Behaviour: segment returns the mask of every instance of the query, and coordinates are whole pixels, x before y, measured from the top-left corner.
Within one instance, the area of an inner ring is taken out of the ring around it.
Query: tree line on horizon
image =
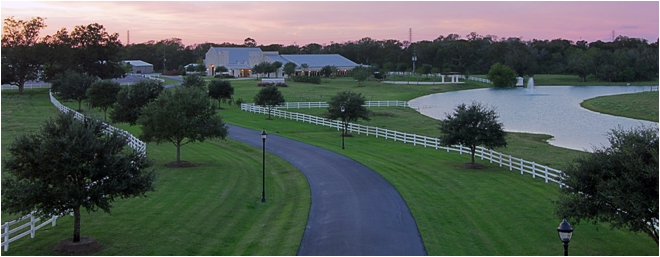
[[[501,38],[491,35],[484,36],[473,32],[463,38],[457,34],[442,35],[431,41],[427,40],[412,42],[393,40],[374,40],[368,37],[353,41],[323,45],[312,43],[303,46],[278,44],[258,45],[255,39],[246,38],[243,44],[223,43],[209,43],[184,45],[179,37],[128,45],[122,44],[117,33],[109,33],[98,23],[76,26],[70,33],[65,27],[51,35],[40,37],[39,32],[46,26],[44,18],[37,17],[27,21],[10,18],[4,19],[2,41],[2,84],[23,85],[26,81],[40,79],[49,82],[57,74],[70,70],[87,73],[102,79],[122,77],[127,71],[121,60],[141,60],[152,64],[156,71],[182,70],[183,65],[203,62],[206,52],[212,47],[258,47],[263,51],[276,51],[282,54],[339,54],[359,64],[369,65],[373,71],[384,73],[393,71],[404,72],[413,70],[413,56],[417,57],[415,73],[456,72],[466,75],[475,74],[486,74],[494,64],[500,63],[514,70],[518,76],[532,76],[536,74],[574,74],[585,80],[624,82],[651,80],[658,78],[658,41],[651,43],[644,39],[620,36],[611,42],[596,41],[590,43],[583,40],[575,42],[563,39],[545,40],[534,39],[527,41],[515,37]]]

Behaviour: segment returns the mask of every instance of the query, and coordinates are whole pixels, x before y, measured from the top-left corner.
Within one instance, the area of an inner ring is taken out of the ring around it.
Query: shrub
[[[295,82],[312,83],[316,84],[320,84],[321,82],[321,78],[319,77],[301,76],[294,76],[290,78]]]
[[[233,102],[237,105],[238,106],[239,106],[245,102],[243,98],[241,97],[237,99]]]
[[[162,75],[166,75],[175,76],[181,75],[181,72],[177,70],[167,70],[169,71],[164,71],[163,70]]]
[[[280,87],[288,87],[288,86],[287,84],[282,82],[279,82],[275,84],[275,86]]]

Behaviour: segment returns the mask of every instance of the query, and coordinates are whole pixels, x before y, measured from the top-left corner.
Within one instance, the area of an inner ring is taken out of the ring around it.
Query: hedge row
[[[294,76],[290,78],[295,82],[300,82],[309,83],[320,84],[321,82],[321,77],[300,76],[299,76]]]

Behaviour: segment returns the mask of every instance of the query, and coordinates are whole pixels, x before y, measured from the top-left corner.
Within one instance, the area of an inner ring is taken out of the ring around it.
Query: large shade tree
[[[475,168],[475,155],[477,146],[483,145],[487,148],[494,148],[508,145],[505,139],[506,133],[503,129],[503,124],[498,121],[499,117],[494,109],[489,108],[478,102],[473,102],[469,105],[464,103],[459,105],[455,108],[453,113],[446,114],[446,118],[440,121],[439,128],[442,134],[439,139],[442,144],[448,146],[460,144],[469,148],[471,153],[471,166]]]
[[[578,223],[583,220],[595,223],[601,222],[608,223],[613,228],[623,228],[635,232],[641,232],[647,234],[658,244],[658,220],[659,216],[658,187],[659,172],[658,153],[658,127],[640,127],[627,130],[617,128],[608,133],[609,147],[595,148],[592,154],[574,160],[568,168],[564,170],[562,178],[563,185],[556,206],[556,214],[561,218],[571,219]]]
[[[146,140],[153,139],[159,144],[163,142],[170,142],[176,146],[176,163],[181,164],[181,146],[191,143],[198,142],[202,142],[207,139],[218,138],[225,138],[228,133],[228,128],[212,107],[207,94],[204,89],[193,87],[179,87],[173,90],[163,91],[156,100],[150,103],[143,109],[137,122],[141,125],[142,133],[140,137]]]
[[[234,93],[234,89],[231,84],[232,83],[228,80],[214,80],[209,83],[209,89],[208,93],[210,97],[217,100],[220,105],[220,102],[226,99],[231,99],[231,98]]]
[[[271,120],[271,113],[274,108],[279,105],[284,104],[285,100],[282,94],[278,89],[278,86],[270,85],[263,88],[255,95],[254,100],[255,104],[263,107],[267,109],[268,113],[268,117],[267,119]]]
[[[43,61],[40,55],[42,47],[38,44],[40,30],[46,27],[43,18],[37,17],[27,21],[23,20],[17,20],[12,17],[4,19],[3,23],[1,44],[2,50],[2,84],[8,84],[17,86],[19,90],[19,94],[23,93],[25,82],[38,79],[39,68]]]
[[[92,108],[98,108],[104,112],[104,122],[107,117],[107,110],[114,105],[117,101],[117,96],[121,88],[120,84],[118,82],[110,80],[102,80],[92,83],[86,92],[87,101]]]
[[[74,220],[73,242],[79,242],[81,238],[81,207],[90,212],[100,210],[110,214],[111,204],[116,198],[124,198],[144,196],[146,192],[154,190],[155,172],[149,169],[151,163],[144,154],[126,147],[127,137],[119,132],[108,134],[104,132],[105,124],[92,118],[84,121],[75,120],[72,113],[64,113],[45,122],[39,132],[18,136],[9,147],[7,157],[3,153],[2,204],[3,212],[25,215],[34,211],[42,217],[61,215],[73,212]]]
[[[348,127],[348,123],[357,122],[361,119],[366,121],[370,120],[368,109],[364,105],[366,101],[365,97],[360,93],[349,91],[343,91],[332,97],[328,103],[329,104],[328,111],[328,118],[335,120],[340,119],[342,122],[344,129],[343,131],[346,131]],[[347,136],[343,133],[342,131],[342,136]]]
[[[58,74],[52,82],[52,90],[58,93],[61,98],[65,100],[74,100],[78,102],[78,110],[82,112],[82,101],[87,99],[87,91],[93,83],[97,81],[96,77],[86,74],[73,71],[69,70],[63,73]]]
[[[135,125],[143,107],[153,100],[157,98],[160,93],[164,90],[164,86],[162,82],[156,80],[146,79],[140,81],[133,85],[128,87],[123,87],[117,95],[117,102],[113,109],[110,112],[110,117],[113,122],[126,122],[131,125]]]

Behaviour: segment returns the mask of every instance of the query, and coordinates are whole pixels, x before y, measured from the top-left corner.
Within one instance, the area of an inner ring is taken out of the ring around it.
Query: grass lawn
[[[623,86],[628,83],[622,82],[605,82],[594,80],[587,80],[583,82],[581,78],[575,75],[568,75],[546,74],[537,74],[533,76],[535,85],[562,85],[585,86],[595,86],[593,85],[604,86],[610,85],[619,86]],[[658,79],[652,81],[631,82],[630,85],[641,86],[658,86]],[[526,76],[524,80],[526,85],[529,78]]]
[[[281,176],[275,164],[268,178],[282,181],[267,181],[267,185],[279,185],[275,188],[267,188],[267,192],[288,191],[281,193],[288,207],[264,206],[259,203],[259,150],[236,142],[216,140],[201,144],[187,145],[182,148],[182,159],[205,164],[201,168],[170,170],[161,166],[174,158],[175,146],[148,144],[149,157],[157,160],[160,177],[156,186],[157,190],[144,199],[121,200],[115,203],[113,214],[95,213],[83,216],[83,235],[95,236],[109,247],[99,255],[294,255],[302,233],[287,230],[288,226],[304,229],[309,205],[309,194],[306,181],[299,172],[287,169],[287,163],[281,163]],[[341,153],[372,168],[397,188],[412,211],[429,255],[560,255],[563,249],[555,231],[561,219],[552,214],[559,189],[557,185],[481,161],[488,168],[481,170],[466,170],[459,167],[469,160],[469,156],[424,148],[378,138],[357,135],[346,139],[346,150],[342,151],[340,133],[334,129],[282,119],[266,120],[266,116],[239,111],[239,107],[223,105],[226,109],[218,111],[226,122],[278,134]],[[338,91],[351,90],[374,96],[372,100],[408,100],[421,95],[452,90],[484,87],[476,82],[458,86],[434,85],[394,85],[369,82],[358,88],[356,82],[338,79],[318,85],[301,85],[292,83],[282,90],[287,101],[326,101]],[[610,230],[607,225],[584,222],[574,225],[575,231],[570,249],[571,255],[658,255],[658,248],[648,236],[620,230]],[[70,218],[64,218],[56,227],[38,231],[36,239],[21,239],[10,246],[9,255],[41,255],[52,254],[46,249],[72,233]],[[375,109],[375,112],[394,112],[394,117],[387,115],[378,116],[372,122],[392,129],[417,133],[407,129],[417,129],[419,134],[436,133],[435,121],[422,119],[416,112],[402,108]],[[528,159],[523,155],[547,155],[548,160],[539,160],[540,164],[562,161],[551,156],[562,150],[542,142],[546,135],[516,134],[508,147],[497,151],[518,151],[512,155]],[[241,95],[249,102],[259,89],[254,81],[232,81],[237,99]],[[3,132],[5,132],[5,94],[3,94]],[[136,134],[138,127],[123,127]],[[32,115],[43,117],[45,108]],[[281,242],[275,239],[281,235],[288,238]],[[267,156],[268,160],[276,160],[275,156]],[[270,234],[262,235],[267,228]]]
[[[607,96],[603,96],[585,100],[581,105],[583,107],[590,110],[602,113],[632,118],[658,122],[659,120],[659,97],[658,90],[654,92],[645,92]]]
[[[200,167],[180,169],[164,167],[164,164],[175,159],[176,150],[172,144],[157,145],[150,142],[147,147],[148,156],[155,161],[158,178],[155,184],[156,191],[147,193],[147,198],[117,200],[113,205],[111,215],[102,212],[82,213],[81,236],[94,236],[104,247],[96,255],[296,255],[306,223],[310,204],[309,186],[303,175],[292,165],[272,155],[267,155],[266,205],[261,203],[261,150],[233,140],[212,140],[204,143],[186,145],[182,149],[182,159],[202,165]],[[26,90],[26,95],[20,96],[2,92],[2,146],[4,151],[15,136],[29,130],[35,130],[45,118],[57,115],[57,110],[49,101],[46,91],[38,92]],[[2,255],[52,255],[50,249],[63,239],[71,237],[73,233],[73,217],[66,216],[58,219],[56,227],[47,226],[36,232],[35,239],[24,238],[10,244],[10,250]],[[2,223],[16,218],[2,212]],[[120,126],[136,135],[139,128]]]

